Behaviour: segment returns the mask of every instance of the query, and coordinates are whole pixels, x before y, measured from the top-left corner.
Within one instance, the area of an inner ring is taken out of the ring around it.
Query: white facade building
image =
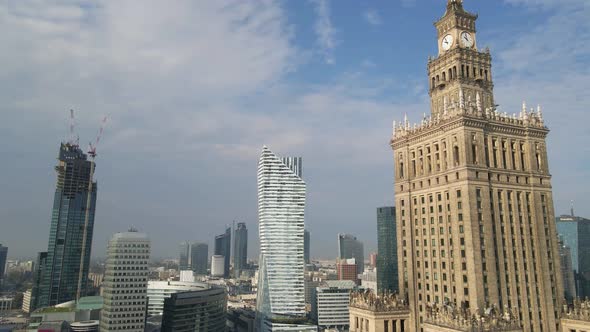
[[[113,236],[108,244],[105,276],[103,282],[103,289],[104,305],[101,313],[100,330],[104,332],[109,331],[122,330],[130,332],[143,332],[145,326],[147,297],[146,297],[149,272],[148,268],[150,253],[150,241],[146,234],[131,231],[123,233],[118,233]]]
[[[336,328],[340,330],[347,330],[350,323],[349,314],[350,292],[357,287],[354,281],[346,280],[331,280],[329,281],[324,281],[321,286],[316,288],[314,294],[312,304],[312,316],[320,328]]]
[[[195,282],[164,281],[163,281],[149,281],[147,286],[148,308],[148,316],[160,315],[163,314],[164,302],[165,299],[170,297],[174,293],[189,291],[196,291],[210,288],[209,285],[205,283]]]
[[[214,277],[222,277],[224,276],[225,268],[225,257],[221,255],[214,255],[213,257],[212,255],[211,268],[211,276]]]
[[[377,268],[372,268],[374,269],[368,269],[363,272],[360,276],[361,282],[361,286],[366,289],[370,289],[377,293]]]
[[[26,313],[30,313],[31,299],[32,292],[31,290],[27,290],[27,291],[23,293],[23,298],[22,311]]]
[[[264,146],[258,165],[258,201],[259,223],[260,250],[257,303],[258,321],[262,331],[272,330],[270,320],[280,317],[302,317],[306,316],[305,303],[304,260],[304,218],[306,194],[306,185],[302,178],[302,158],[280,158]],[[281,326],[280,331],[286,331],[288,326]]]

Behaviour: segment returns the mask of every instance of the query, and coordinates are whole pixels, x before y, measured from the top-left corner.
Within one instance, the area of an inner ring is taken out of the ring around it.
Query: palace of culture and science
[[[523,106],[519,113],[511,115],[498,111],[493,94],[492,58],[488,49],[477,49],[476,22],[478,16],[464,10],[461,0],[448,0],[445,15],[435,24],[438,36],[439,57],[428,59],[429,92],[431,99],[431,114],[416,125],[410,125],[407,119],[395,125],[391,142],[395,163],[395,201],[397,208],[397,222],[400,292],[407,297],[411,314],[411,330],[420,331],[433,317],[434,308],[451,308],[472,318],[493,311],[507,314],[520,324],[522,331],[558,331],[563,294],[550,174],[547,160],[546,139],[549,130],[545,125],[540,107],[535,110]]]

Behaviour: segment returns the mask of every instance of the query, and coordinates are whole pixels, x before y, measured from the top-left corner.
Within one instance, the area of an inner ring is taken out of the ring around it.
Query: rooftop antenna
[[[574,217],[575,217],[574,210],[574,200],[571,200],[571,209],[570,213],[571,211],[571,216]]]
[[[91,199],[93,192],[93,188],[94,182],[93,178],[95,169],[96,148],[102,136],[107,119],[106,115],[102,121],[99,131],[94,144],[90,142],[89,147],[88,154],[91,158],[90,167],[90,173],[88,187],[88,192],[86,204],[84,225],[79,272],[78,280],[76,297],[76,301],[78,301],[82,295],[82,288],[84,271],[85,259],[85,254],[87,246],[88,239],[87,238],[87,232],[89,224]]]

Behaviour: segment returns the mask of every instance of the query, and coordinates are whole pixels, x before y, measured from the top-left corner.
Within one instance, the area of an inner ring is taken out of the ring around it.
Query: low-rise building
[[[341,281],[325,281],[313,291],[312,312],[312,317],[319,327],[324,329],[333,328],[340,330],[347,330],[350,323],[349,312],[350,294],[357,286],[354,281],[346,280]]]
[[[411,331],[410,326],[410,310],[405,300],[401,299],[396,295],[386,293],[379,295],[370,290],[365,290],[351,293],[349,310],[350,318],[350,332],[406,332]]]
[[[199,282],[164,281],[148,281],[147,292],[148,304],[148,308],[147,310],[148,316],[162,315],[164,310],[164,305],[165,299],[169,298],[173,294],[181,292],[202,290],[210,288],[208,284]]]
[[[0,313],[12,310],[13,298],[11,297],[0,297]]]
[[[337,263],[337,272],[338,280],[349,280],[357,282],[358,278],[357,271],[358,271],[357,266],[357,262],[355,258],[349,259],[339,259]]]

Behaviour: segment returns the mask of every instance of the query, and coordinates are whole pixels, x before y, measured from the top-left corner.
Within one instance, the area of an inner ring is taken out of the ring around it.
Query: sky
[[[104,115],[109,119],[98,149],[97,166],[98,196],[92,256],[104,257],[109,236],[133,226],[151,236],[154,257],[176,257],[180,240],[205,241],[212,247],[214,236],[234,221],[246,222],[249,232],[249,257],[256,257],[258,250],[256,174],[258,158],[264,144],[280,156],[302,156],[307,187],[306,228],[311,231],[311,257],[332,259],[337,256],[337,233],[351,233],[365,243],[365,254],[376,250],[376,207],[393,205],[393,156],[389,143],[392,122],[407,116],[416,123],[429,111],[426,66],[428,56],[437,54],[436,32],[432,24],[445,13],[444,0],[389,0],[385,1],[287,0],[168,1],[144,0],[0,0],[0,156],[0,243],[9,247],[9,258],[26,258],[46,250],[56,176],[54,169],[60,141],[67,140],[69,109],[76,110],[76,127],[82,143],[93,141]],[[586,0],[465,0],[465,9],[478,13],[478,47],[491,47],[496,100],[502,112],[519,113],[523,99],[531,108],[541,103],[550,132],[548,144],[556,213],[567,213],[573,199],[577,215],[590,217],[590,128],[588,80],[590,67],[590,3]]]

